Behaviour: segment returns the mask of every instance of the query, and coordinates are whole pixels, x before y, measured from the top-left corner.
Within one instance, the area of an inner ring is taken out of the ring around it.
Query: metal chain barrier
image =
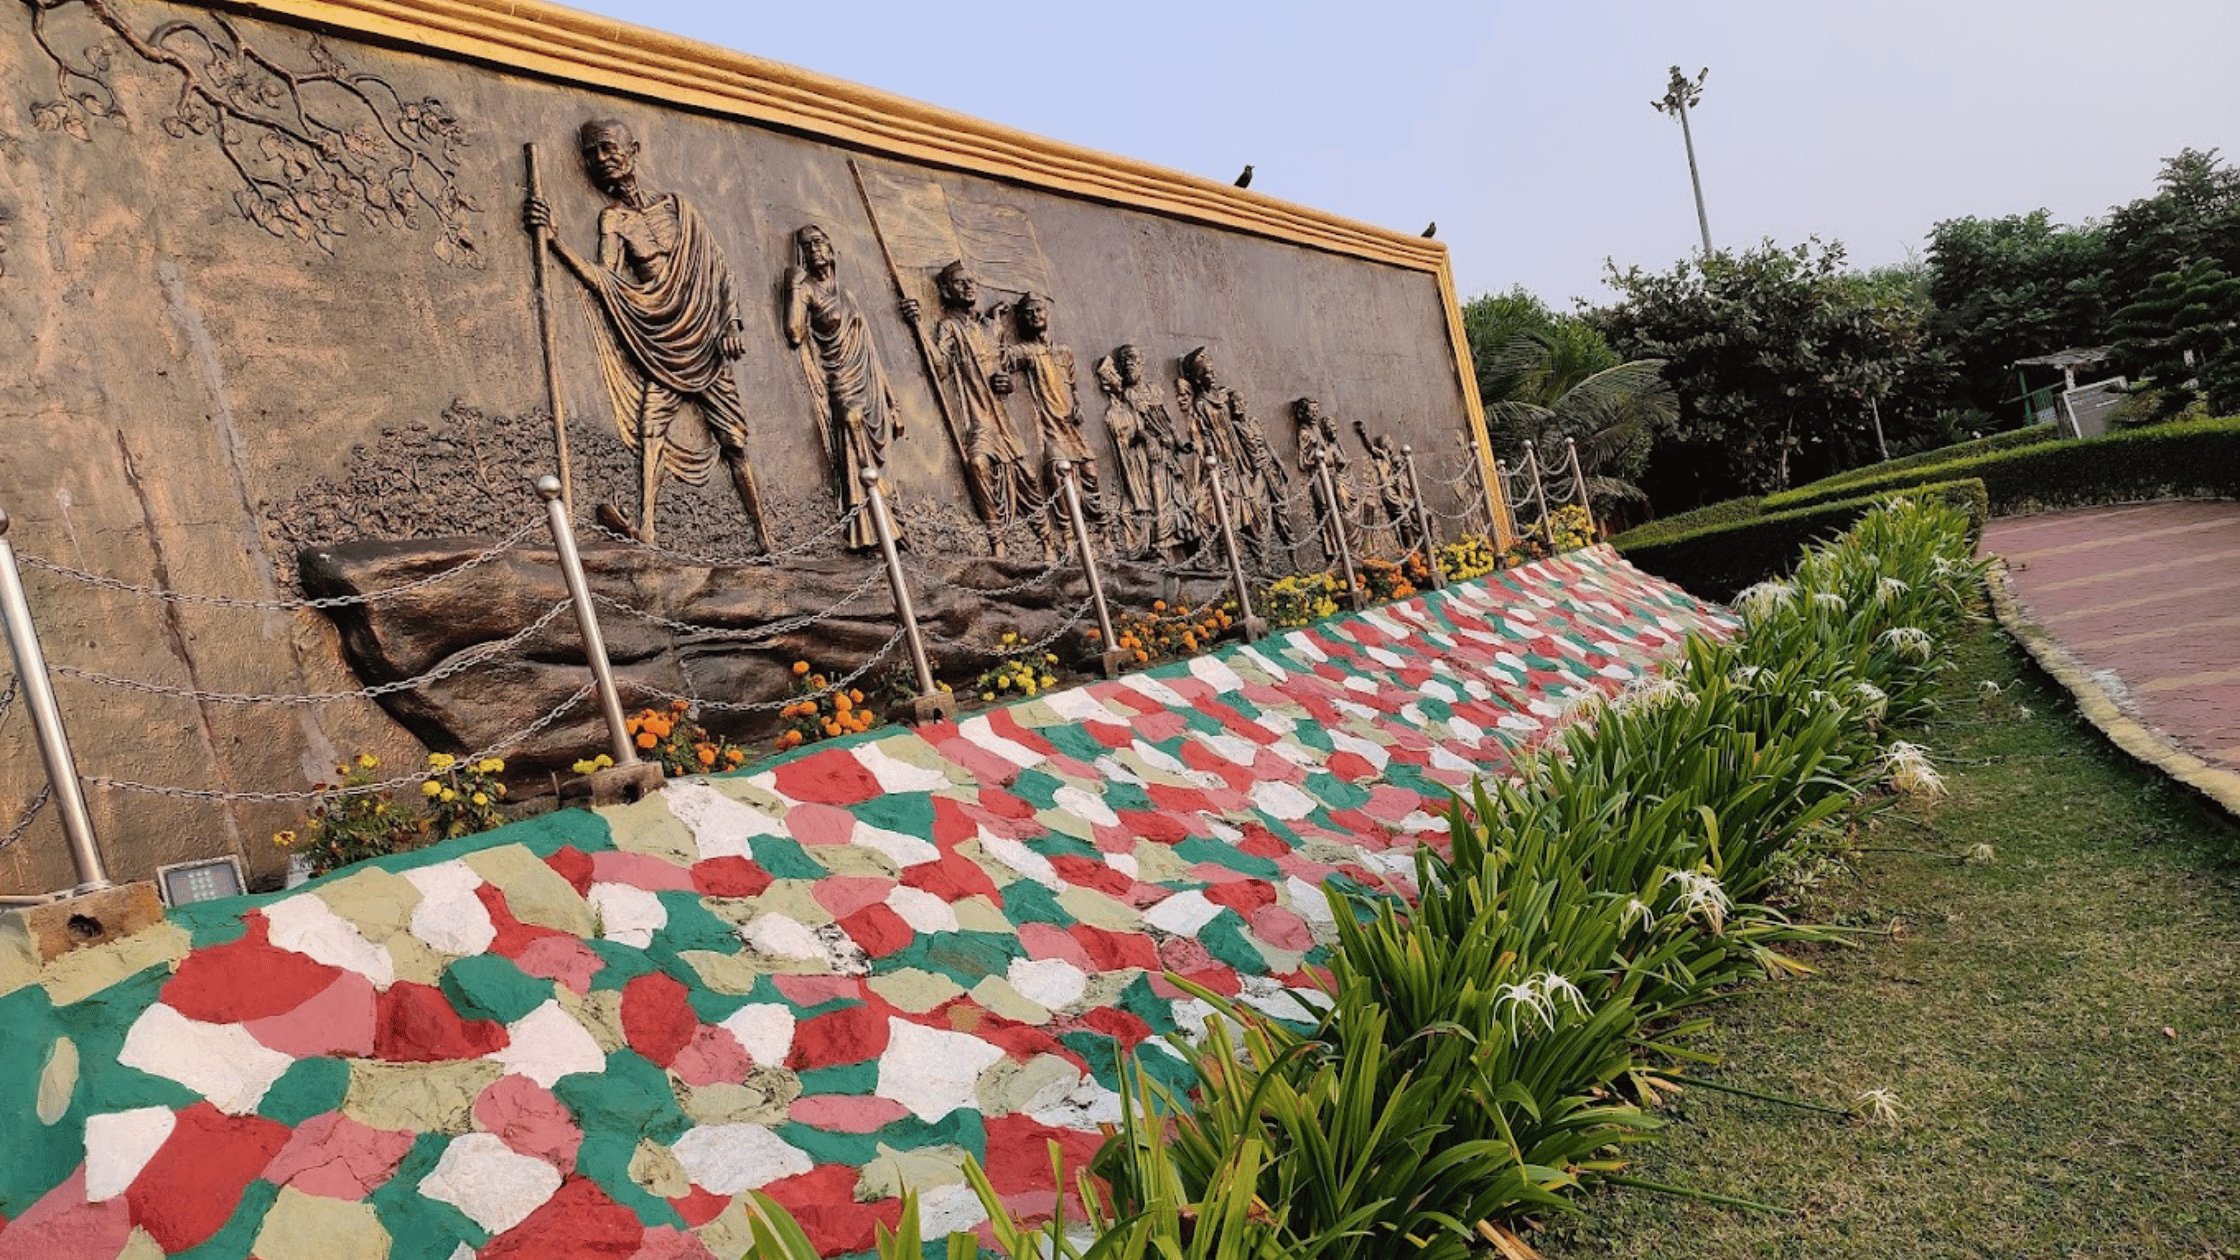
[[[777,700],[736,702],[701,699],[675,693],[640,680],[620,680],[620,686],[637,694],[648,695],[667,701],[683,701],[704,711],[737,712],[763,712],[776,711],[807,700],[819,699],[848,689],[865,676],[903,640],[906,631],[899,628],[857,668],[839,679],[816,691],[793,694]]]
[[[464,561],[438,573],[373,592],[319,598],[262,600],[188,593],[134,584],[18,551],[17,558],[22,564],[95,587],[174,603],[262,611],[322,610],[374,603],[434,585],[500,558],[541,527],[542,520],[533,520],[510,535]]]
[[[52,783],[42,783],[40,789],[26,808],[18,823],[4,836],[0,836],[0,852],[4,852],[20,840],[28,831],[43,809],[52,798]]]
[[[1076,561],[1079,555],[1078,547],[1069,540],[1062,552],[1048,562],[1043,570],[1006,587],[986,589],[973,587],[962,583],[943,581],[942,585],[986,598],[996,598],[1017,594],[1042,584]],[[905,559],[905,566],[912,576],[922,582],[935,579],[939,576],[921,567],[913,560]]]
[[[884,581],[884,575],[873,568],[856,587],[822,610],[772,622],[750,629],[714,626],[668,618],[605,595],[593,594],[594,602],[603,607],[643,621],[674,633],[745,643],[757,642],[803,629],[835,617]]]
[[[753,556],[717,556],[681,551],[645,541],[630,534],[614,530],[594,521],[589,528],[603,538],[629,548],[664,558],[706,567],[767,567],[810,552],[845,531],[864,510],[860,504],[850,508],[822,530],[784,549]]]
[[[1085,599],[1059,627],[1032,643],[1012,646],[999,651],[998,656],[1021,657],[1043,652],[1086,618],[1092,609],[1094,601]],[[930,628],[922,628],[922,632],[930,639],[956,647],[975,648],[974,644],[944,635]]]
[[[310,801],[395,791],[422,783],[430,776],[424,772],[360,785],[277,792],[236,792],[213,789],[193,789],[149,784],[97,775],[81,775],[82,781],[96,786],[172,798],[224,802],[247,802],[270,803]],[[586,683],[531,725],[459,760],[468,763],[500,757],[552,726],[576,706],[595,692],[595,684]]]
[[[51,673],[85,682],[139,692],[228,704],[268,704],[301,706],[375,698],[439,682],[481,664],[534,638],[571,607],[569,601],[561,600],[534,621],[507,638],[479,645],[423,674],[347,692],[304,694],[274,694],[213,692],[130,679],[64,665],[51,666]]]

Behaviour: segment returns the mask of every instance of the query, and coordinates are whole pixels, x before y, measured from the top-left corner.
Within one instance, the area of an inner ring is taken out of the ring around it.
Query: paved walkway
[[[2124,711],[2177,746],[2226,771],[2240,771],[2240,502],[2204,501],[2109,507],[1992,521],[1986,530],[1982,550],[2007,558],[2013,593],[2025,612],[2082,665]]]

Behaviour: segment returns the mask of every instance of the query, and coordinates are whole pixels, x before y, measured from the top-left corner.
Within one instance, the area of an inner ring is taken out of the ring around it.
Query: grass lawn
[[[1816,977],[1755,985],[1718,1006],[1715,1080],[1846,1108],[1868,1090],[1889,1090],[1897,1111],[1882,1122],[1847,1121],[1696,1088],[1664,1110],[1671,1124],[1628,1171],[1642,1177],[1794,1209],[1783,1218],[1624,1189],[1587,1197],[1583,1220],[1553,1220],[1529,1238],[1551,1260],[1615,1257],[1708,1260],[1724,1257],[1907,1258],[2240,1257],[2240,829],[2116,754],[2041,683],[2002,634],[1986,629],[1961,644],[1944,693],[1943,720],[1910,738],[1930,748],[1952,793],[1927,816],[1932,830],[1885,820],[1866,845],[1955,855],[1988,843],[1993,853],[1971,861],[1872,850],[1824,888],[1816,917],[1890,930],[1861,949],[1813,953]],[[1985,713],[1975,690],[1988,677],[2035,714]]]

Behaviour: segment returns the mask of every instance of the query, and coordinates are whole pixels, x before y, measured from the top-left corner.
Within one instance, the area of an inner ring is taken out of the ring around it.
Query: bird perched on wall
[[[1246,164],[1241,172],[1234,181],[1236,187],[1243,188],[1249,188],[1253,178],[1254,168],[1252,164]]]
[[[1421,236],[1428,239],[1436,236],[1437,230],[1437,225],[1435,220],[1428,224],[1426,228],[1421,232]]]

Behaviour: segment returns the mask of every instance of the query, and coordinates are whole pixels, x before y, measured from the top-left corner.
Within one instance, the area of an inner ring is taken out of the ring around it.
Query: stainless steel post
[[[1265,634],[1265,625],[1255,614],[1238,544],[1234,532],[1224,483],[1220,469],[1216,468],[1209,473],[1218,523],[1247,641],[1253,641]]]
[[[79,881],[76,890],[80,894],[112,887],[93,829],[78,774],[21,581],[12,545],[6,537],[11,521],[5,510],[0,512],[0,609],[13,652],[22,696],[30,714],[36,740]]]
[[[1350,607],[1357,612],[1364,607],[1365,597],[1357,578],[1350,539],[1346,527],[1347,523],[1336,490],[1336,485],[1327,451],[1317,451],[1316,474],[1333,527]]]
[[[1575,438],[1566,436],[1566,453],[1569,464],[1577,506],[1592,516],[1591,501],[1578,452]]]
[[[919,721],[929,720],[947,710],[951,703],[937,685],[917,622],[914,605],[900,561],[893,526],[881,486],[881,471],[875,467],[866,467],[860,474],[888,577],[897,616],[900,621],[919,687],[919,693],[913,704]]]
[[[1509,485],[1512,476],[1505,461],[1496,459],[1495,464],[1495,474],[1501,490],[1499,500],[1507,535],[1513,541],[1518,537],[1518,528],[1513,507],[1510,500]]]
[[[1411,445],[1405,443],[1401,449],[1418,523],[1419,539],[1432,589],[1441,589],[1447,582],[1438,554],[1438,542],[1435,534],[1433,521],[1422,494]]]
[[[628,730],[586,578],[569,521],[561,479],[547,474],[536,481],[535,488],[546,504],[549,525],[595,684],[617,766],[629,766],[637,761],[634,745]]]
[[[1077,545],[1080,549],[1083,570],[1101,637],[1100,666],[1107,677],[1117,677],[1120,665],[1120,651],[1094,555],[1093,543],[1081,502],[1077,469],[1072,460],[1059,459],[1054,465],[1060,479],[1060,488]]]

